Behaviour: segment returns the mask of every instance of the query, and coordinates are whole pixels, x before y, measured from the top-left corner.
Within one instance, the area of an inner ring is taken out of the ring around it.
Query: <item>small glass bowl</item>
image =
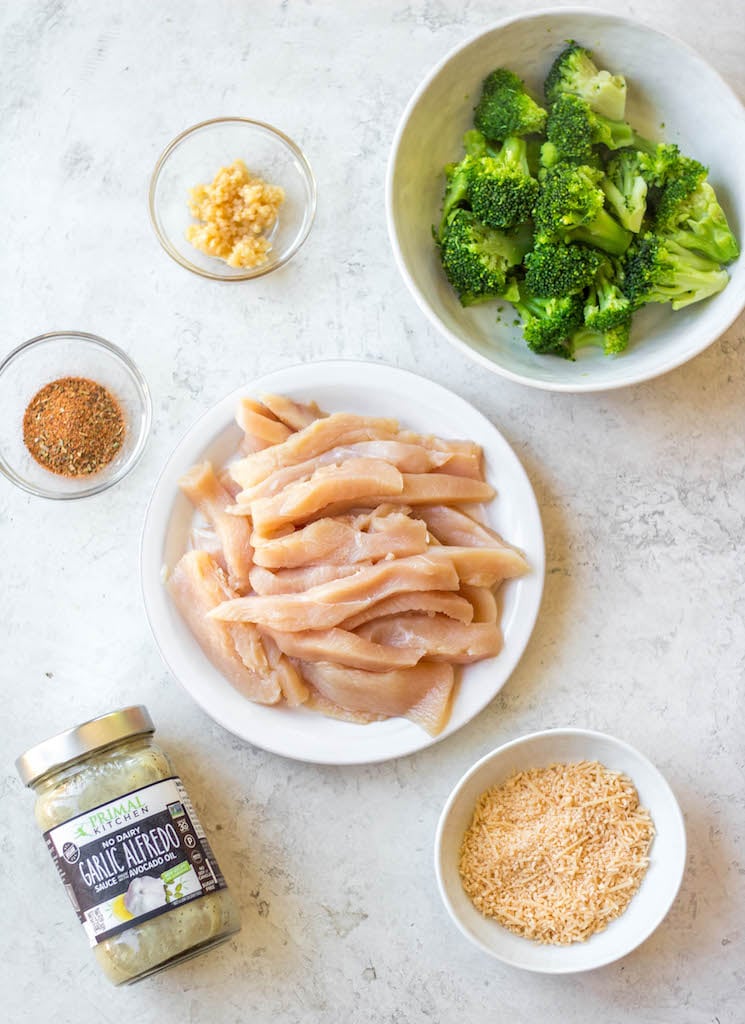
[[[286,264],[303,244],[312,226],[316,205],[316,184],[310,165],[300,148],[282,132],[265,123],[241,117],[224,117],[202,122],[184,131],[171,142],[159,158],[151,179],[149,194],[150,217],[159,241],[168,254],[183,267],[206,278],[223,281],[238,281],[260,277]],[[195,221],[188,208],[189,190],[197,185],[211,182],[219,169],[241,158],[252,172],[271,184],[281,186],[285,191],[285,200],[280,207],[277,222],[268,236],[271,242],[268,262],[253,268],[233,268],[220,259],[203,254],[186,239],[186,228]]]
[[[90,333],[70,331],[44,334],[21,344],[0,362],[0,471],[12,482],[27,492],[49,499],[68,500],[90,496],[104,491],[125,477],[138,461],[144,449],[151,423],[151,403],[147,383],[137,367],[124,352],[104,339]],[[28,403],[45,384],[69,376],[88,378],[106,387],[119,402],[126,424],[125,442],[116,457],[96,474],[82,478],[70,478],[47,471],[33,459],[23,440],[23,416]]]

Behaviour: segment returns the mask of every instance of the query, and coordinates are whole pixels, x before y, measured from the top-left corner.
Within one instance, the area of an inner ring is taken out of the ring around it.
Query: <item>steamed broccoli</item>
[[[446,223],[443,237],[440,246],[441,261],[448,279],[457,292],[462,303],[467,305],[493,297],[505,296],[510,290],[509,270],[520,264],[526,250],[519,237],[509,237],[503,233],[479,223],[472,211],[458,208],[451,213]]]
[[[521,79],[511,71],[501,68],[494,71],[484,80],[481,97],[475,109],[474,118],[475,127],[485,135],[487,139],[501,141],[512,135],[520,136],[543,131],[546,120],[546,111],[535,102],[527,92]]]
[[[432,229],[445,275],[464,306],[501,299],[513,303],[522,320],[524,338],[531,350],[571,359],[579,349],[592,345],[611,355],[622,353],[628,346],[633,312],[645,304],[670,302],[675,310],[721,291],[729,280],[723,265],[739,256],[739,247],[702,164],[681,154],[678,145],[652,142],[639,135],[625,120],[626,83],[623,77],[598,68],[589,50],[571,40],[553,63],[545,83],[548,113],[532,98],[519,76],[501,67],[486,77],[474,115],[474,128],[464,135],[462,159],[445,167],[446,183],[441,222]]]
[[[591,157],[594,147],[601,144],[612,150],[628,147],[646,151],[654,149],[654,145],[635,132],[628,123],[622,120],[611,120],[593,111],[586,101],[575,95],[566,93],[559,96],[549,113],[546,125],[547,138],[554,146],[558,159],[584,163]]]
[[[531,252],[526,255],[524,262],[527,269],[525,281],[530,292],[537,297],[559,297],[583,291],[594,279],[604,259],[603,254],[592,248],[579,244],[565,244],[561,242],[538,241]]]
[[[570,41],[568,45],[555,60],[547,76],[544,87],[547,102],[552,105],[565,93],[573,94],[584,99],[595,112],[613,120],[622,120],[625,114],[626,88],[625,79],[620,75],[612,75],[607,71],[598,69],[589,51],[574,41]]]
[[[675,240],[647,232],[628,252],[624,265],[624,290],[635,309],[649,302],[665,303],[670,301],[675,311],[722,291],[728,281],[728,275],[715,261],[692,252],[678,244]]]
[[[701,181],[706,175],[706,168],[697,161],[681,155],[678,145],[667,143],[659,143],[652,151],[639,153],[639,164],[641,172],[650,187],[661,188],[674,179],[684,177],[690,180],[698,177]]]
[[[589,289],[584,302],[584,323],[587,328],[603,333],[618,327],[630,320],[632,312],[632,304],[619,287],[616,280],[616,270],[610,261],[604,261]]]
[[[633,236],[604,209],[604,194],[599,185],[603,176],[601,171],[589,167],[560,164],[546,172],[535,211],[535,218],[538,241],[582,242],[603,250],[613,255],[622,255],[626,250]]]
[[[489,152],[485,138],[479,131],[471,130],[465,133],[463,140],[465,155],[459,163],[451,163],[445,166],[446,188],[440,225],[435,237],[440,241],[442,237],[448,217],[453,210],[464,203],[467,197],[468,187],[472,170],[478,160],[487,156]]]
[[[648,187],[640,162],[642,154],[634,150],[622,150],[609,161],[601,186],[608,202],[611,206],[623,227],[635,233],[640,231],[645,213]]]
[[[653,230],[676,242],[679,246],[699,252],[719,263],[729,263],[739,255],[739,247],[713,189],[705,179],[705,170],[694,161],[690,161],[691,166],[686,168],[663,187],[653,224]]]
[[[583,326],[572,336],[570,342],[574,350],[592,346],[602,348],[605,355],[616,355],[622,353],[627,348],[630,336],[631,322],[631,313],[626,318],[615,326],[602,331]]]
[[[558,298],[542,298],[532,295],[524,285],[520,289],[520,297],[514,304],[523,322],[523,333],[528,346],[536,353],[557,355],[567,359],[572,359],[574,349],[571,340],[572,336],[582,323],[583,315],[582,300],[579,294]]]
[[[523,139],[513,136],[506,139],[500,151],[494,156],[485,156],[475,162],[468,176],[467,196],[473,212],[482,223],[492,227],[507,229],[522,223],[530,218],[538,195],[538,182],[531,177],[527,161],[526,145]]]

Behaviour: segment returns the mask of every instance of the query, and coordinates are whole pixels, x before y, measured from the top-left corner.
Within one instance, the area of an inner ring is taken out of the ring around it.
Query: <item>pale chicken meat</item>
[[[331,505],[338,506],[341,502],[351,508],[374,495],[376,505],[384,498],[397,495],[403,489],[404,479],[397,468],[382,460],[351,457],[338,466],[332,465],[319,467],[307,481],[297,481],[272,497],[258,499],[250,503],[250,513],[255,533],[268,537],[286,525],[301,523]]]
[[[236,419],[239,425],[246,435],[267,442],[267,445],[274,445],[286,441],[293,432],[288,426],[277,419],[266,407],[250,398],[242,398],[239,403]]]
[[[352,576],[313,587],[302,593],[267,596],[252,596],[226,601],[210,612],[211,616],[222,620],[254,622],[261,626],[287,631],[330,628],[360,612],[374,602],[397,592],[419,590],[458,590],[459,580],[451,562],[435,563],[425,556],[413,556],[409,558],[380,562],[373,566],[361,569]]]
[[[494,490],[486,482],[466,477],[454,476],[444,473],[422,473],[420,474],[401,474],[403,483],[401,491],[396,494],[379,494],[367,498],[368,504],[378,504],[384,502],[407,506],[414,508],[432,503],[474,504],[491,500],[494,496]],[[341,498],[325,508],[324,515],[338,515],[358,506],[361,502],[346,498]]]
[[[270,447],[238,461],[230,467],[235,480],[245,489],[258,483],[277,469],[309,460],[334,447],[344,446],[362,441],[395,439],[398,429],[397,421],[392,419],[363,417],[347,413],[337,413],[315,421],[305,428],[293,434],[284,442]]]
[[[360,626],[372,620],[414,611],[430,615],[439,613],[463,623],[469,623],[474,618],[474,606],[469,598],[462,594],[431,591],[429,592],[405,592],[393,595],[371,604],[361,612],[342,622],[342,627],[347,630],[355,630]]]
[[[361,725],[391,717],[406,717],[435,736],[447,725],[459,667],[497,656],[503,644],[496,588],[530,570],[524,555],[474,516],[474,509],[496,495],[485,477],[483,452],[478,444],[400,429],[397,420],[323,411],[315,404],[273,394],[241,400],[236,418],[244,433],[239,455],[217,474],[208,462],[193,468],[180,484],[208,525],[196,524],[191,536],[194,547],[175,567],[167,584],[174,602],[209,659],[246,698],[265,704],[281,703]]]
[[[262,634],[263,645],[270,668],[288,706],[295,707],[306,703],[310,692],[297,667],[279,648],[270,635]]]
[[[368,441],[330,449],[310,460],[276,470],[256,485],[241,490],[236,483],[237,503],[236,514],[250,514],[250,502],[260,498],[271,497],[284,490],[289,484],[310,478],[317,469],[332,464],[339,467],[349,458],[367,458],[385,461],[403,473],[422,473],[447,468],[453,460],[461,457],[456,453],[431,451],[419,446],[402,444],[395,441]]]
[[[274,394],[262,394],[261,402],[275,417],[286,425],[293,431],[299,431],[308,426],[317,419],[324,418],[327,414],[321,410],[315,402],[303,403],[295,401],[285,396]]]
[[[417,510],[417,517],[422,519],[427,525],[430,532],[443,544],[466,547],[509,547],[498,533],[463,510],[442,505],[430,505]]]
[[[370,672],[351,669],[330,663],[303,663],[302,670],[305,677],[320,694],[332,703],[348,709],[390,717],[407,717],[416,722],[432,735],[439,735],[447,721],[451,696],[454,684],[454,671],[451,664],[424,662],[414,667],[386,672]]]
[[[327,564],[307,566],[273,571],[255,565],[250,572],[250,582],[252,588],[257,595],[299,593],[324,583],[350,576],[372,563],[362,563],[349,565]]]
[[[263,651],[257,656],[256,645],[262,644],[255,628],[245,623],[243,628],[208,617],[208,613],[232,594],[224,573],[213,559],[204,551],[190,551],[183,556],[172,571],[167,584],[169,592],[187,625],[207,657],[234,687],[251,700],[259,703],[274,704],[281,699],[281,689],[273,673],[269,672]],[[250,669],[239,652],[239,648],[247,657],[256,658]]]
[[[369,622],[357,630],[358,635],[375,645],[419,650],[424,649],[424,658],[433,661],[444,661],[454,664],[467,664],[497,655],[502,647],[502,635],[497,623],[461,623],[442,615],[431,616],[410,613]]]
[[[397,645],[381,645],[345,629],[333,628],[328,630],[312,630],[300,632],[285,632],[262,629],[262,633],[272,638],[282,652],[291,657],[310,662],[328,662],[353,668],[379,672],[415,666],[426,652],[423,644]]]
[[[386,515],[327,518],[320,519],[281,537],[271,539],[255,538],[257,543],[254,553],[255,563],[273,570],[318,564],[344,564],[351,565],[365,561],[375,561],[388,557],[402,557],[424,553],[427,548],[427,527],[423,520],[415,520],[400,512]]]
[[[248,586],[250,569],[253,563],[253,550],[250,539],[252,530],[248,521],[228,514],[226,510],[234,503],[231,495],[220,483],[211,464],[208,460],[195,466],[178,481],[181,490],[213,528],[220,543],[231,585],[241,590]]]
[[[518,577],[525,574],[529,567],[520,553],[509,547],[472,548],[447,545],[438,545],[428,548],[428,557],[436,561],[450,561],[462,582],[475,586],[493,587],[503,580]]]

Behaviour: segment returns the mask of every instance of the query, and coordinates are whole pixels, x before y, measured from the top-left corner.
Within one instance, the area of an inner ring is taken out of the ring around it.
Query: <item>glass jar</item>
[[[187,794],[167,755],[153,743],[154,726],[145,706],[133,706],[93,719],[31,748],[15,762],[22,781],[36,792],[35,815],[65,888],[104,973],[115,984],[129,984],[217,945],[240,929],[239,914]]]

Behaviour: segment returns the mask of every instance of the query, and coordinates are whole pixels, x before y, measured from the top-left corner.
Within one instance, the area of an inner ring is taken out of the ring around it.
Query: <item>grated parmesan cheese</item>
[[[598,763],[585,761],[520,772],[481,795],[462,843],[459,870],[464,890],[478,910],[518,934],[545,944],[567,944],[588,939],[624,912],[645,875],[654,829],[649,813],[639,806],[638,793],[629,778]]]

